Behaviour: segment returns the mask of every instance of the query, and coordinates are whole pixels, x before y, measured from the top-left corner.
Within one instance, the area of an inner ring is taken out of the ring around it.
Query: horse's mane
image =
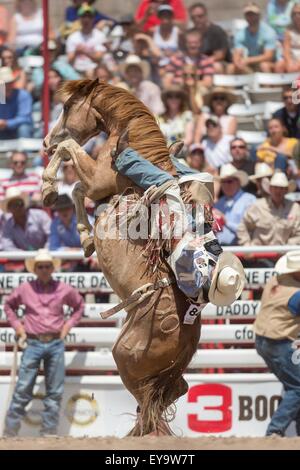
[[[85,80],[69,81],[65,82],[59,92],[60,99],[65,102],[65,113],[70,109],[71,105],[83,99],[88,100],[95,105],[96,109],[101,115],[109,132],[116,131],[121,134],[127,127],[129,131],[129,144],[146,159],[168,172],[176,173],[170,158],[165,138],[160,130],[156,120],[154,116],[145,105],[130,92],[120,87],[113,86],[98,80]]]

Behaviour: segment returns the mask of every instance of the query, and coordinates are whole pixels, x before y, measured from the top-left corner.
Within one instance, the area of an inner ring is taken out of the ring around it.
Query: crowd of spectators
[[[246,25],[231,33],[211,21],[208,5],[198,2],[188,6],[181,0],[141,0],[137,9],[119,18],[111,18],[105,11],[105,2],[100,3],[104,10],[99,12],[95,1],[72,0],[66,10],[64,23],[56,30],[50,23],[48,47],[50,60],[49,82],[50,92],[50,127],[55,121],[64,107],[56,93],[63,81],[84,78],[97,78],[130,91],[146,104],[155,115],[168,144],[182,139],[184,146],[179,157],[182,162],[199,171],[208,171],[216,177],[215,217],[219,226],[218,236],[222,245],[270,245],[300,242],[300,208],[297,202],[300,183],[300,105],[295,103],[291,86],[282,88],[282,105],[266,123],[267,138],[260,145],[252,146],[237,135],[239,124],[237,118],[228,114],[228,108],[236,102],[237,96],[234,89],[212,85],[215,74],[236,74],[300,72],[300,4],[293,0],[269,0],[265,12],[254,2],[244,5],[236,3],[236,18],[243,17]],[[28,164],[32,161],[25,152],[15,151],[9,156],[11,175],[0,180],[0,196],[2,207],[0,215],[0,250],[35,250],[46,246],[53,250],[80,247],[71,195],[77,176],[72,164],[66,163],[62,169],[59,185],[59,199],[51,214],[44,212],[41,202],[41,179],[37,171]],[[10,16],[4,6],[0,5],[0,82],[5,84],[5,104],[0,104],[0,141],[21,138],[43,138],[42,123],[34,123],[34,114],[41,115],[44,72],[42,65],[28,69],[21,67],[26,59],[43,55],[43,19],[40,2],[33,0],[16,0],[14,13]],[[102,134],[88,143],[85,148],[92,155],[100,149],[106,136]],[[86,205],[92,209],[91,200]]]

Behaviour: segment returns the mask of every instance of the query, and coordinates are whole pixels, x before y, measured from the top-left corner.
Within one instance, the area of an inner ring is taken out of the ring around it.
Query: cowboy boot
[[[115,162],[118,157],[125,149],[129,147],[129,132],[127,128],[120,136],[117,142],[117,144],[115,148],[111,151],[111,155],[113,163]]]

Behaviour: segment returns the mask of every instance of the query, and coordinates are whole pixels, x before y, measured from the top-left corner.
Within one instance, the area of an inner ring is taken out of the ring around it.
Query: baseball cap
[[[212,123],[216,125],[216,126],[220,126],[220,121],[218,117],[213,115],[212,115],[208,117],[205,123],[206,127],[207,125],[207,124],[211,122]]]
[[[79,8],[78,12],[78,16],[80,17],[84,15],[89,14],[93,16],[97,13],[96,12],[95,8],[87,3],[83,3],[81,7]]]
[[[192,152],[200,151],[204,152],[204,150],[203,146],[199,143],[194,143],[189,146],[189,153],[194,153]]]
[[[260,14],[261,11],[259,6],[254,2],[249,2],[244,8],[244,13],[251,13]]]

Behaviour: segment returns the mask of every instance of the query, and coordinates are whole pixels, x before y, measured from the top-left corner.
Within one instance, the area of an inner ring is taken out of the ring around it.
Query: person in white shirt
[[[79,9],[78,13],[81,24],[81,30],[75,32],[68,37],[66,45],[66,50],[69,62],[75,69],[77,71],[81,73],[86,73],[87,77],[93,71],[106,51],[104,44],[106,42],[106,38],[105,34],[94,27],[94,18],[96,10],[91,6],[85,4]]]
[[[160,115],[166,110],[161,99],[161,90],[157,85],[148,79],[150,72],[150,64],[136,55],[130,55],[126,58],[125,62],[120,65],[120,70],[125,79],[125,86],[150,109],[153,114]]]
[[[232,159],[230,149],[230,144],[234,136],[230,135],[224,135],[223,133],[221,124],[219,118],[216,116],[211,116],[206,120],[205,124],[207,131],[207,137],[203,140],[202,144],[204,149],[205,158],[209,166],[211,166],[216,169],[222,165],[231,162]]]

